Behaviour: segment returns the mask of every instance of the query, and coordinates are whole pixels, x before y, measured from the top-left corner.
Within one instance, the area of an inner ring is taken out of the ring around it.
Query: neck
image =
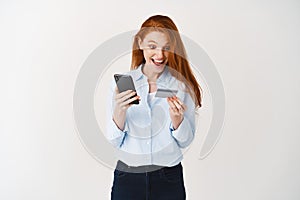
[[[155,73],[147,70],[149,69],[145,66],[147,65],[144,65],[143,69],[142,67],[142,72],[147,76],[148,80],[148,81],[152,82],[156,82],[156,81],[162,73],[163,72],[159,73]]]

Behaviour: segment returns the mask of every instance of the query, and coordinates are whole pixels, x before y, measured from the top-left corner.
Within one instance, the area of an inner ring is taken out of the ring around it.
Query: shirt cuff
[[[177,129],[174,128],[172,122],[170,124],[170,130],[173,136],[174,137],[178,140],[180,141],[184,139],[184,137],[185,139],[184,134],[180,134],[180,132],[183,132],[180,130],[184,130],[186,126],[186,119],[184,118]]]
[[[177,129],[175,130],[171,121],[170,126],[169,128],[171,133],[171,134],[175,139],[180,147],[184,148],[189,145],[190,141],[192,140],[193,136],[192,130],[188,121],[185,117]]]
[[[117,147],[121,147],[123,143],[125,137],[128,132],[129,129],[127,123],[125,122],[124,130],[123,131],[119,129],[117,125],[115,123],[113,119],[111,119],[111,126],[110,126],[112,129],[111,133],[108,137],[108,139],[113,145],[113,146]]]

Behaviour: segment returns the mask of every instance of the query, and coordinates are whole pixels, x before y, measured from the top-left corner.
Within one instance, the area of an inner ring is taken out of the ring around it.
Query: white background
[[[0,64],[1,68],[0,79],[1,98],[0,111],[0,159],[0,199],[7,200],[55,200],[109,199],[112,182],[112,170],[101,165],[83,148],[77,135],[73,118],[72,101],[75,81],[81,66],[90,53],[103,42],[117,34],[138,28],[147,17],[154,14],[165,14],[173,18],[181,33],[189,37],[202,46],[214,62],[222,78],[226,96],[226,118],[222,136],[213,152],[203,160],[198,159],[198,147],[186,155],[183,162],[186,188],[189,200],[254,200],[295,200],[300,199],[300,143],[299,124],[300,80],[299,76],[300,58],[300,2],[289,0],[284,1],[248,0],[243,1],[233,0],[191,1],[159,0],[147,1],[138,0],[126,1],[29,1],[0,1]]]

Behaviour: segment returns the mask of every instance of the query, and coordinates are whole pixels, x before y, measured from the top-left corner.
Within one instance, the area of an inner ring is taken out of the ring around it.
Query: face
[[[170,49],[170,43],[165,34],[161,32],[155,31],[148,33],[140,43],[139,42],[140,47],[143,51],[144,58],[146,62],[145,65],[145,69],[149,74],[154,75],[158,75],[162,73],[166,64],[168,60],[168,52]]]

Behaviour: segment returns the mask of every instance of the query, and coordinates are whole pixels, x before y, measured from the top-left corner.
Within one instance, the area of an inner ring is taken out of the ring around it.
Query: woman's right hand
[[[132,102],[136,100],[140,100],[140,97],[138,96],[133,97],[136,93],[135,91],[129,90],[119,93],[118,88],[116,87],[115,91],[114,106],[115,104],[113,115],[113,119],[119,129],[123,131],[124,129],[126,117],[126,112],[129,107],[134,104],[129,104]],[[134,98],[129,98],[132,97]]]

